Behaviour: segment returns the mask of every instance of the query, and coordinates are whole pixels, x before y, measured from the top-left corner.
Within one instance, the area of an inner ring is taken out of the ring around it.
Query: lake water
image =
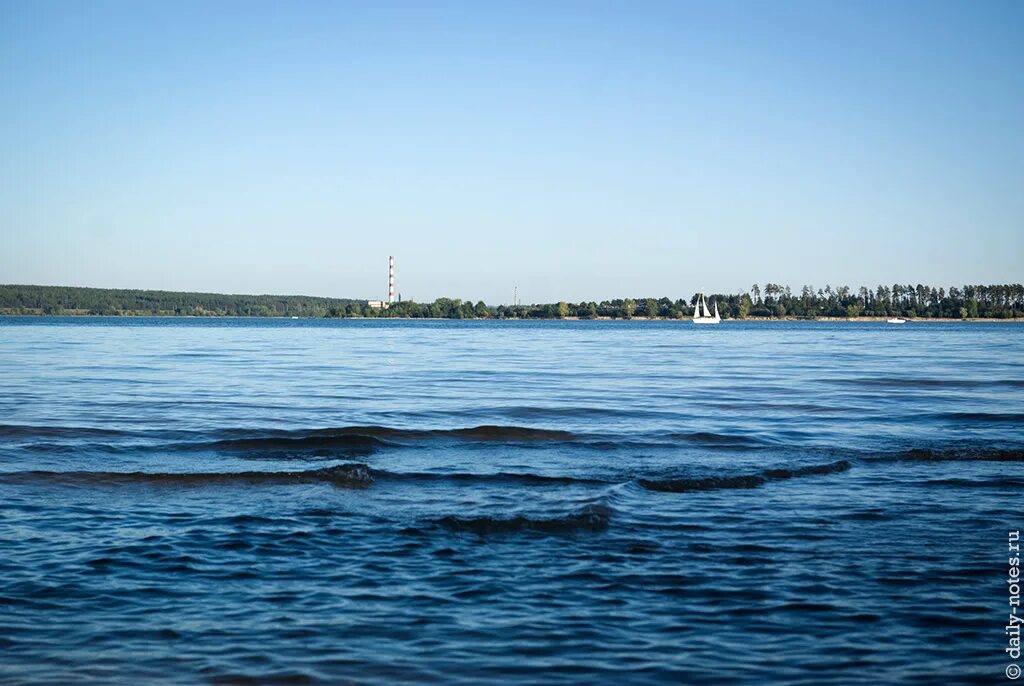
[[[1007,531],[1024,528],[1024,326],[1016,324],[726,323],[705,329],[688,322],[519,322],[0,318],[0,683],[599,683],[986,684],[1006,680]]]

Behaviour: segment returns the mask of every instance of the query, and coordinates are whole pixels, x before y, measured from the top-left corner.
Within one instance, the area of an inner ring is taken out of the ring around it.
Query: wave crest
[[[483,425],[467,428],[419,430],[370,425],[293,431],[275,431],[262,433],[241,431],[229,431],[222,433],[222,438],[207,443],[187,444],[183,447],[209,448],[227,451],[338,451],[365,454],[398,441],[420,440],[452,438],[461,440],[491,442],[574,441],[579,437],[569,431],[513,426]]]
[[[845,459],[831,463],[792,468],[767,469],[755,474],[657,480],[643,479],[638,480],[639,484],[649,490],[663,492],[687,492],[729,489],[745,489],[756,488],[772,480],[784,480],[808,476],[824,475],[842,472],[851,468],[851,463]]]
[[[13,472],[0,474],[0,483],[53,483],[69,485],[112,485],[116,486],[137,485],[200,486],[210,485],[255,484],[329,483],[341,487],[361,488],[371,485],[375,479],[375,472],[365,464],[349,463],[314,470],[294,471],[199,472],[195,473],[151,472],[95,472],[73,471],[66,472],[46,471]]]

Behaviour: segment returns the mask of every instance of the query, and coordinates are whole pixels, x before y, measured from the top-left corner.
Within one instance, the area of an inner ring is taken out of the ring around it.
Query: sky
[[[620,297],[688,297],[697,290],[738,292],[769,281],[793,286],[1000,283],[1024,281],[1024,2],[529,2],[140,2],[0,0],[0,283],[380,298],[386,296],[388,255],[396,258],[396,289],[406,299],[449,297],[508,304],[517,286],[521,302],[584,301]]]

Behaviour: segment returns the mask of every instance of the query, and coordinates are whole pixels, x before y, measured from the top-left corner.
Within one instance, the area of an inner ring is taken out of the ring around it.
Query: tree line
[[[796,293],[789,287],[767,282],[764,286],[754,284],[749,290],[733,294],[707,294],[708,304],[717,303],[722,318],[815,318],[824,317],[847,318],[871,317],[948,318],[989,318],[1006,319],[1024,316],[1024,288],[1021,284],[1001,285],[971,285],[949,288],[898,284],[853,290],[846,286],[817,289],[805,285]],[[516,318],[520,319],[595,318],[629,319],[638,317],[674,319],[692,317],[699,294],[695,293],[689,299],[651,298],[630,298],[609,300],[491,307],[483,303],[444,298],[428,303],[401,302],[386,310],[338,313],[334,316],[353,316],[461,318]]]
[[[241,295],[125,289],[113,289],[20,285],[0,285],[0,312],[7,314],[44,314],[49,315],[72,314],[107,315],[216,316],[258,316],[262,317],[285,316],[325,317],[332,309],[366,301],[305,296]]]
[[[699,294],[693,294],[689,299],[651,298],[631,298],[573,303],[489,306],[482,301],[440,298],[430,303],[403,301],[386,308],[374,307],[366,300],[299,296],[243,295],[65,287],[0,285],[0,314],[80,314],[119,315],[361,317],[477,319],[523,319],[596,318],[630,319],[639,317],[676,319],[690,317]],[[994,285],[969,285],[949,288],[898,284],[857,288],[824,286],[821,290],[805,285],[798,292],[779,284],[769,283],[732,294],[707,294],[708,301],[717,303],[722,318],[809,318],[828,317],[989,318],[1006,319],[1024,317],[1024,287],[1020,284]]]

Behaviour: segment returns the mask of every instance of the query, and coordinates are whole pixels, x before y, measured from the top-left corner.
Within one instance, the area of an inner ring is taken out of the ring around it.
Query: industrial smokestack
[[[393,305],[395,300],[394,296],[395,292],[394,287],[394,257],[389,255],[389,288],[388,301],[389,305]]]

